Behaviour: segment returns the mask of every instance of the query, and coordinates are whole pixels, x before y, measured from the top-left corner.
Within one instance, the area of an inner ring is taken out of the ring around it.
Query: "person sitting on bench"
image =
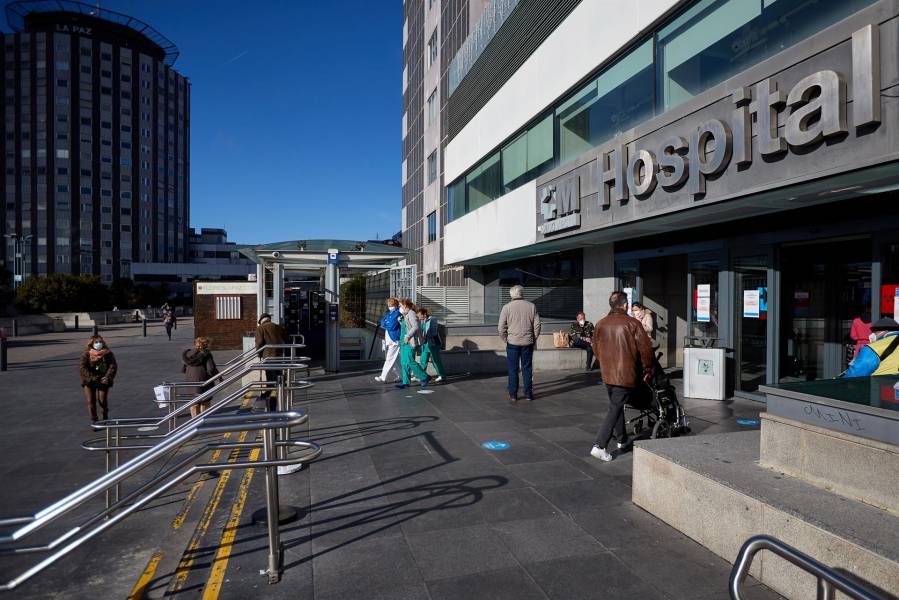
[[[594,355],[592,345],[592,338],[594,329],[594,325],[586,319],[585,312],[579,312],[576,317],[576,321],[571,324],[569,331],[569,346],[573,348],[578,348],[586,351],[586,371],[592,370]]]

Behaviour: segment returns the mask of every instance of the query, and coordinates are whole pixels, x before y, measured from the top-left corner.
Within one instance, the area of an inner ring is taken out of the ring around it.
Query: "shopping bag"
[[[568,333],[564,331],[558,331],[553,333],[553,343],[555,348],[565,348],[569,346],[570,337]]]

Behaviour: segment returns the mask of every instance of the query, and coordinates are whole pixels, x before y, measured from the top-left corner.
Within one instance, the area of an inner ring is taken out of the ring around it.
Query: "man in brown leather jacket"
[[[639,321],[627,314],[627,295],[621,291],[615,291],[610,295],[609,302],[611,309],[608,315],[597,323],[592,338],[595,354],[598,358],[610,401],[608,413],[598,432],[591,455],[607,462],[613,460],[608,448],[614,430],[620,448],[626,444],[626,436],[624,416],[624,406],[635,389],[647,375],[651,374],[653,362],[651,342]]]
[[[270,315],[266,313],[261,315],[258,321],[258,325],[255,335],[255,347],[260,350],[259,354],[260,358],[271,358],[283,356],[283,350],[276,348],[265,348],[266,345],[275,345],[287,343],[287,337],[283,328],[278,324],[272,322]],[[282,375],[282,371],[278,370],[264,370],[267,382],[276,382],[278,377]],[[275,410],[275,404],[272,397],[272,391],[268,389],[259,396],[266,399],[270,411]]]

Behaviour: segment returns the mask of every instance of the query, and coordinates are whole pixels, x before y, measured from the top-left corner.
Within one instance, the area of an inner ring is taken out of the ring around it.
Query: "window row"
[[[870,4],[875,0],[776,0],[698,0],[668,22],[662,25],[574,93],[564,98],[521,133],[448,186],[448,220],[452,220],[480,207],[554,167],[567,163],[648,119],[669,110]]]

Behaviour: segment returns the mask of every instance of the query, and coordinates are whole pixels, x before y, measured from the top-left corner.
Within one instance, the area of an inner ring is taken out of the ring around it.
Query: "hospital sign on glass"
[[[630,151],[625,143],[601,153],[601,167],[598,171],[601,203],[608,208],[614,200],[624,202],[632,194],[639,199],[649,198],[660,186],[665,191],[675,191],[685,186],[690,195],[697,199],[706,193],[706,178],[722,173],[732,162],[745,169],[753,162],[751,123],[754,116],[757,127],[759,152],[763,159],[791,152],[799,152],[826,139],[847,134],[847,102],[845,77],[833,70],[821,70],[803,78],[787,92],[779,90],[770,78],[734,90],[730,97],[733,107],[731,122],[721,119],[707,119],[686,136],[670,135],[656,148],[639,148]],[[853,122],[857,130],[880,123],[879,68],[874,68],[879,47],[876,28],[869,26],[853,34],[853,62]],[[778,131],[777,115],[788,110],[782,136]]]

